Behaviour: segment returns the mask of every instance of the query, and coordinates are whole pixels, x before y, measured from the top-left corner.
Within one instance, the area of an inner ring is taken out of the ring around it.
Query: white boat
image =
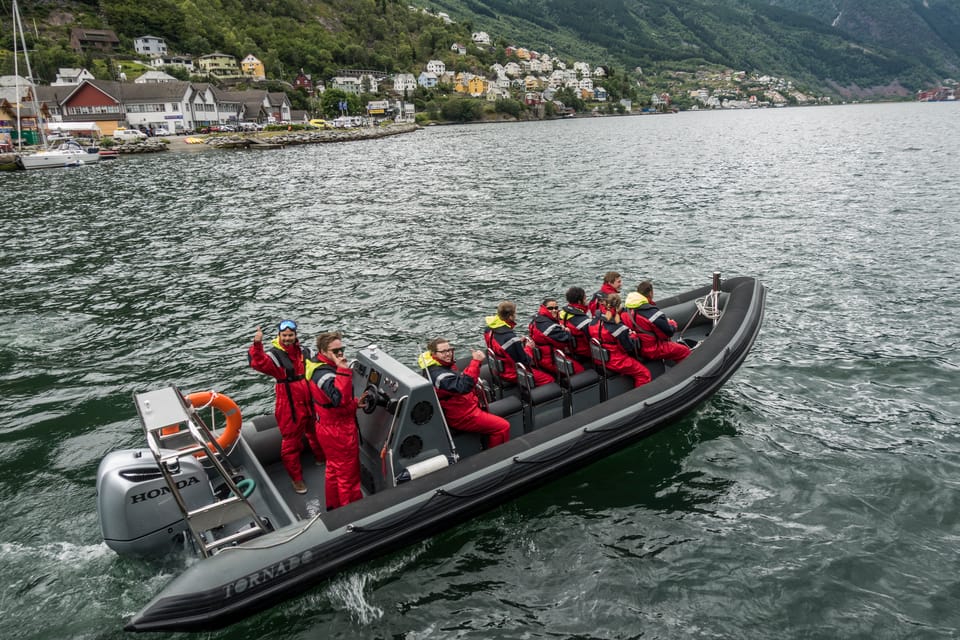
[[[78,166],[98,162],[100,158],[96,148],[86,149],[73,139],[63,141],[51,148],[45,134],[40,112],[35,100],[35,91],[31,91],[32,108],[36,119],[38,133],[42,141],[42,149],[32,153],[23,151],[22,146],[18,147],[18,154],[16,158],[16,165],[24,169],[53,168],[59,167]],[[17,60],[18,40],[23,53],[28,75],[28,82],[33,83],[32,74],[23,30],[22,21],[18,8],[17,0],[13,0],[12,5],[14,40],[14,73],[17,78],[17,119],[18,145],[22,145],[20,102],[22,98],[19,85],[19,69]]]
[[[78,166],[95,163],[101,160],[97,149],[89,150],[83,147],[77,142],[73,140],[62,141],[59,145],[30,154],[25,153],[18,156],[17,161],[20,167],[24,169],[33,169]]]

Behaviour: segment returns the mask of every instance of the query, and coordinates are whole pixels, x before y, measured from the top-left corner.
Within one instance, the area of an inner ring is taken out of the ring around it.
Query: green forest
[[[704,68],[728,68],[785,77],[798,84],[824,93],[896,84],[913,91],[939,81],[952,69],[949,54],[868,45],[854,35],[834,28],[814,15],[795,12],[786,0],[765,2],[749,0],[595,0],[432,0],[421,5],[415,0],[77,0],[69,1],[20,0],[35,77],[50,82],[60,67],[84,67],[105,78],[116,73],[111,60],[98,53],[76,54],[69,45],[71,27],[111,29],[120,37],[122,51],[115,58],[133,58],[133,39],[144,34],[164,38],[171,52],[198,56],[219,51],[240,59],[251,53],[264,62],[267,78],[291,81],[301,69],[317,80],[328,79],[344,68],[419,73],[428,59],[439,58],[452,70],[487,74],[490,64],[507,61],[503,46],[510,44],[536,49],[566,61],[583,60],[610,68],[616,79],[607,86],[612,96],[635,97],[636,91],[669,90],[676,72]],[[0,74],[12,73],[10,0],[0,0]],[[958,36],[947,27],[960,17],[939,0],[931,0],[940,29]],[[877,20],[898,21],[894,0],[877,0]],[[472,31],[487,30],[495,46],[478,48],[471,41]],[[455,41],[467,46],[467,56],[457,56],[449,50]],[[450,24],[433,15],[443,11],[454,19]],[[822,9],[810,2],[809,12]]]

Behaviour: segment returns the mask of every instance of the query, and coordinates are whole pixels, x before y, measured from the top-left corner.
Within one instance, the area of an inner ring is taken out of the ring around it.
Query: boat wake
[[[353,616],[361,625],[367,625],[381,619],[384,614],[384,610],[368,601],[368,592],[379,583],[393,577],[403,571],[422,556],[431,546],[429,541],[425,541],[409,551],[390,558],[388,562],[382,566],[362,571],[353,572],[331,582],[324,594],[333,605],[339,604]]]
[[[42,560],[74,566],[105,558],[112,562],[115,558],[114,552],[104,543],[93,545],[79,545],[68,542],[56,542],[37,547],[18,543],[0,543],[0,557],[5,563],[14,562],[18,559],[28,559],[32,562]]]

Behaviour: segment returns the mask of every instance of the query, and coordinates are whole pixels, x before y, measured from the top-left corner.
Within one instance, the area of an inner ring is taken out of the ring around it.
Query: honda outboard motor
[[[102,534],[107,545],[121,555],[148,556],[160,556],[170,551],[182,538],[182,533],[188,529],[183,515],[158,467],[153,455],[149,449],[113,451],[100,462],[97,478],[98,509]],[[189,511],[210,504],[215,500],[206,471],[198,460],[190,455],[180,459],[178,468],[171,468],[172,475]]]

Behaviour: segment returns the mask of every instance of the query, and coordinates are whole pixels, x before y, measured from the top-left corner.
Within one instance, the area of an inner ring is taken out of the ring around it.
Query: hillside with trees
[[[701,0],[430,0],[200,0],[20,0],[20,10],[29,29],[35,76],[49,83],[59,67],[85,67],[106,78],[117,73],[111,62],[93,53],[77,54],[69,46],[70,30],[75,27],[111,29],[119,36],[122,50],[131,58],[134,37],[148,35],[164,38],[172,52],[196,56],[221,51],[239,59],[251,53],[264,62],[267,78],[290,81],[301,69],[322,80],[345,68],[366,69],[387,73],[419,72],[428,59],[443,59],[451,70],[486,73],[493,62],[505,62],[504,45],[511,44],[531,48],[569,62],[579,59],[610,68],[615,76],[611,92],[628,98],[634,92],[670,88],[670,76],[703,68],[724,68],[785,77],[798,85],[843,97],[907,95],[954,75],[960,63],[960,8],[946,0]],[[0,74],[12,73],[10,0],[0,0]],[[488,31],[494,46],[475,46],[470,39],[472,31]],[[452,55],[449,47],[456,41],[468,47],[465,56]],[[448,14],[453,21],[437,19],[440,12]]]

